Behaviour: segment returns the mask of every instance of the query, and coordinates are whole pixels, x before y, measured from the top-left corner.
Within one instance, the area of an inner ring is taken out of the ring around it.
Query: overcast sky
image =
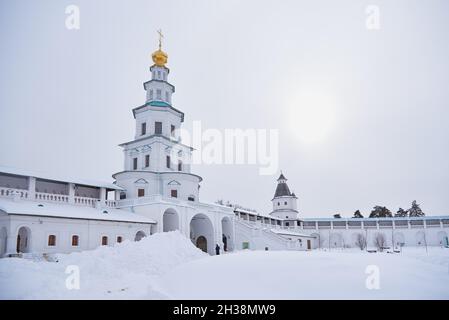
[[[394,212],[400,207],[408,208],[415,198],[427,215],[449,214],[449,1],[422,0],[368,1],[354,0],[330,1],[166,1],[32,1],[0,0],[0,165],[94,179],[112,181],[111,175],[123,169],[123,156],[118,144],[133,139],[135,125],[131,109],[146,102],[142,83],[149,79],[150,54],[157,48],[157,29],[161,28],[165,35],[164,50],[169,54],[170,82],[176,86],[172,105],[185,113],[185,127],[191,129],[192,121],[201,120],[204,128],[278,129],[280,136],[280,167],[288,179],[289,186],[298,196],[302,217],[327,217],[337,213],[348,217],[359,208],[366,215],[374,205],[385,205]],[[278,175],[262,176],[255,165],[198,165],[193,171],[203,177],[200,198],[205,201],[225,199],[269,213]],[[65,9],[70,3],[80,7],[80,30],[67,30]],[[377,5],[380,11],[380,30],[366,29],[367,5]]]

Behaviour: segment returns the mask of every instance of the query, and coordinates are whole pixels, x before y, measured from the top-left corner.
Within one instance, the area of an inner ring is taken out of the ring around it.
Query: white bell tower
[[[159,49],[152,54],[153,65],[150,67],[151,79],[143,84],[146,92],[146,103],[133,109],[133,114],[136,121],[134,140],[121,144],[124,154],[124,167],[122,171],[113,175],[117,184],[127,190],[120,193],[119,198],[123,200],[159,195],[169,198],[175,198],[188,201],[198,201],[199,191],[199,184],[202,178],[190,172],[191,155],[193,148],[182,144],[178,132],[184,120],[184,113],[172,106],[172,95],[175,91],[175,87],[168,82],[169,69],[165,66],[169,57],[161,48],[162,35],[159,30]]]

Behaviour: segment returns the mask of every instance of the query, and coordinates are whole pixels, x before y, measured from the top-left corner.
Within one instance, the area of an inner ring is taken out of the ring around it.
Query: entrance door
[[[311,240],[307,240],[307,249],[310,250],[311,250]]]
[[[202,250],[203,251],[207,253],[207,239],[203,236],[199,236],[201,237],[198,237],[196,242],[196,246]]]

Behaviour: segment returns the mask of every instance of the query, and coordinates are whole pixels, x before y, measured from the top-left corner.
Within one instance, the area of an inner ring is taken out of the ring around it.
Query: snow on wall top
[[[46,217],[94,220],[139,223],[152,224],[156,223],[156,221],[134,213],[122,209],[104,208],[99,209],[91,207],[71,205],[69,204],[56,204],[44,202],[16,200],[6,199],[0,199],[0,210],[6,212],[7,214],[22,215],[28,215]]]

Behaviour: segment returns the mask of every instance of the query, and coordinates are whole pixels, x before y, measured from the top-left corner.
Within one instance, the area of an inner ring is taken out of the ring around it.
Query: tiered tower
[[[169,56],[162,50],[162,35],[159,31],[159,49],[152,54],[153,65],[150,67],[151,79],[143,84],[146,92],[146,103],[133,109],[133,113],[136,123],[134,140],[122,144],[124,155],[124,171],[112,175],[116,180],[116,184],[127,190],[120,193],[119,199],[133,199],[158,195],[168,198],[175,198],[188,201],[198,201],[199,191],[199,184],[203,178],[190,173],[190,167],[192,148],[181,143],[178,133],[184,119],[184,113],[172,106],[172,96],[176,88],[168,82],[169,70],[166,65]]]

